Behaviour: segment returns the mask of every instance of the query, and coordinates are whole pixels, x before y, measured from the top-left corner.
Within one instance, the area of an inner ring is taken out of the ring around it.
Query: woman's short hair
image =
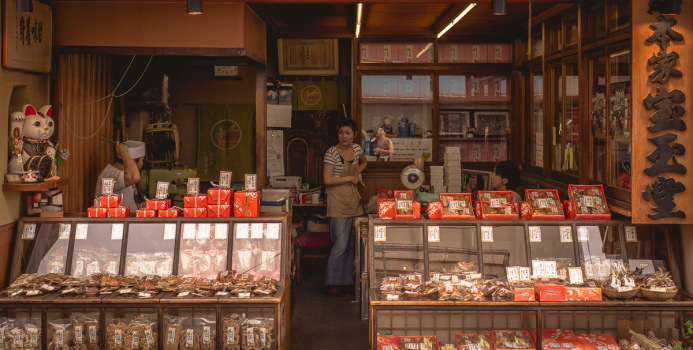
[[[342,127],[346,126],[351,127],[353,132],[356,133],[357,129],[357,125],[355,121],[353,119],[347,118],[339,118],[337,124],[337,130],[338,130]]]
[[[517,165],[511,161],[507,160],[497,163],[495,168],[494,173],[498,175],[503,179],[507,179],[506,187],[511,190],[515,191],[519,186],[521,182],[520,175],[520,171]]]

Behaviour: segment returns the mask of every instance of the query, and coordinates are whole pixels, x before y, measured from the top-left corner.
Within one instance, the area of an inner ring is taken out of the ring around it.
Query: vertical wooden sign
[[[633,123],[632,166],[632,223],[693,224],[693,177],[689,172],[693,171],[693,102],[693,46],[690,42],[693,38],[693,22],[687,16],[693,15],[693,8],[688,4],[683,4],[680,15],[663,15],[658,12],[649,13],[648,1],[632,1],[632,85]]]

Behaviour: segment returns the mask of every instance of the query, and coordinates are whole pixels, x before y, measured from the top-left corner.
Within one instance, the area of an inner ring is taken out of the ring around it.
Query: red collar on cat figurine
[[[24,136],[23,139],[26,143],[27,142],[34,144],[44,143],[49,141],[49,139],[37,139]]]

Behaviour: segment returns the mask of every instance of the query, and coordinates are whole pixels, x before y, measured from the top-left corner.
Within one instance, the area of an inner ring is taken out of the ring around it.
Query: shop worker
[[[140,180],[140,170],[144,164],[145,148],[145,143],[140,141],[126,141],[122,143],[117,143],[115,148],[116,154],[115,161],[105,167],[99,176],[96,185],[96,196],[101,196],[101,186],[103,178],[114,178],[113,194],[123,196],[121,206],[125,207],[129,206],[132,214],[138,209],[135,199],[135,191],[134,187]]]
[[[514,199],[517,204],[523,199],[516,191],[521,182],[520,175],[520,171],[517,165],[513,161],[508,160],[497,163],[491,176],[491,188],[495,191],[513,191]]]
[[[333,246],[329,258],[325,276],[325,283],[328,294],[337,296],[345,293],[347,286],[354,284],[354,257],[353,218],[363,214],[360,197],[357,186],[360,182],[360,173],[366,168],[367,159],[362,150],[361,146],[353,142],[356,136],[357,125],[353,120],[344,118],[338,121],[338,143],[327,150],[324,157],[324,182],[327,187],[327,215],[329,219],[330,233]]]

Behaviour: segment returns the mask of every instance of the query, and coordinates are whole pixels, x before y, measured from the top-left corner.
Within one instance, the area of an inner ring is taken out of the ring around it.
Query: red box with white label
[[[565,219],[562,203],[560,201],[557,189],[527,189],[525,192],[525,196],[526,200],[529,204],[530,219],[537,220],[561,220]]]
[[[88,211],[88,217],[93,218],[106,218],[107,216],[107,212],[108,208],[94,207],[89,207],[87,213]]]
[[[618,350],[620,349],[617,343],[611,334],[577,334],[576,338],[582,341],[582,345],[584,350]]]
[[[602,301],[602,289],[598,287],[576,287],[566,286],[566,301]]]
[[[155,200],[147,200],[146,203],[146,209],[151,210],[166,210],[170,208],[171,204],[171,203],[170,199],[160,200]]]
[[[433,201],[427,203],[427,212],[428,218],[433,220],[436,219],[442,219],[443,217],[443,207],[441,202],[439,201]]]
[[[534,301],[536,300],[534,288],[526,287],[513,287],[514,295],[514,301]]]
[[[583,348],[582,341],[578,339],[572,329],[542,329],[542,350],[582,350]]]
[[[207,196],[205,195],[196,195],[194,196],[184,196],[184,208],[196,208],[205,207],[208,205],[207,200]]]
[[[112,218],[118,218],[129,217],[130,215],[130,207],[118,207],[116,208],[108,208],[107,211],[107,217]]]
[[[147,218],[155,217],[157,216],[157,212],[156,210],[144,209],[138,209],[136,212],[136,217],[149,217]]]
[[[99,196],[99,207],[104,208],[114,208],[119,207],[122,201],[122,196],[118,195],[111,195],[109,196]]]
[[[542,301],[566,301],[566,286],[557,284],[550,284],[538,282],[535,285],[535,291],[537,300]]]
[[[245,191],[234,193],[234,217],[258,217],[260,212],[260,191]]]
[[[380,350],[399,350],[398,341],[398,337],[394,335],[377,335],[377,349]]]
[[[207,205],[217,205],[222,204],[231,205],[231,198],[234,190],[228,189],[212,188],[207,191]]]
[[[514,196],[513,191],[478,191],[478,201],[480,208],[481,219],[502,220],[519,220],[517,203],[514,202]]]
[[[159,210],[158,213],[158,217],[179,217],[181,212],[181,209],[179,208],[173,207],[175,208],[171,208],[164,210]]]
[[[574,215],[574,219],[593,220],[606,220],[611,219],[610,211],[604,193],[602,185],[574,185],[570,184],[568,189],[570,202],[574,211],[569,214]]]
[[[208,205],[207,208],[207,216],[210,217],[230,217],[231,215],[231,206],[227,204],[220,204],[218,205]]]
[[[379,218],[384,219],[394,219],[396,215],[395,200],[382,200],[378,199],[378,214]]]
[[[471,195],[470,193],[440,193],[439,197],[442,204],[442,219],[475,219]]]
[[[198,207],[194,208],[184,208],[184,217],[208,217],[208,208],[206,207]]]

